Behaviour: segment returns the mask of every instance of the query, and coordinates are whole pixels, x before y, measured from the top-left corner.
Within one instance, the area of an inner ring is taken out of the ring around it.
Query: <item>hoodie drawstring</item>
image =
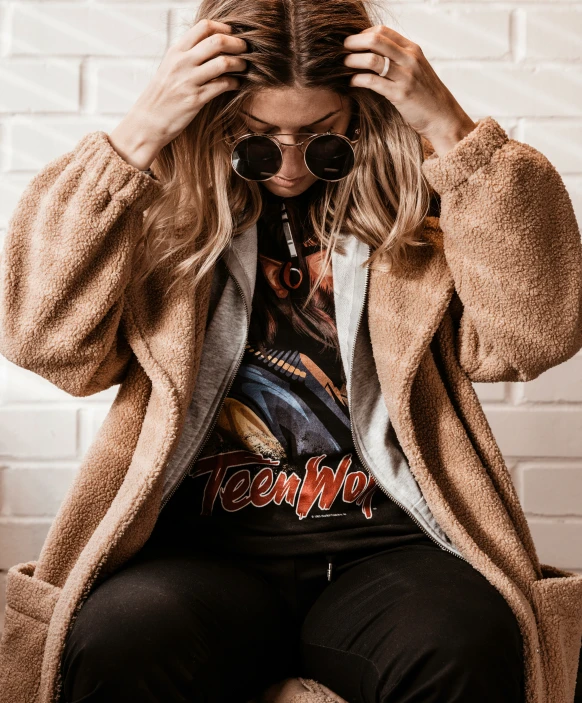
[[[331,582],[332,578],[333,566],[333,561],[331,556],[327,556],[328,563],[327,564],[327,582]]]

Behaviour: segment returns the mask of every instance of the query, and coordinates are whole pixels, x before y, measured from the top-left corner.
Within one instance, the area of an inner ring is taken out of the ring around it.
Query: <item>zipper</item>
[[[245,340],[242,353],[240,354],[235,368],[230,377],[227,387],[224,392],[212,420],[211,424],[205,433],[196,453],[188,463],[186,468],[170,492],[162,502],[159,512],[161,511],[193,467],[204,447],[207,440],[214,429],[226,397],[230,390],[244,357],[248,335],[249,311],[243,291],[235,276],[234,277],[231,272],[231,276],[242,298],[245,310],[247,322],[247,331],[245,335]]]
[[[442,549],[451,553],[464,561],[468,561],[465,557],[438,542],[420,523],[413,514],[384,487],[362,457],[353,429],[353,424],[351,418],[351,409],[350,411],[350,428],[355,450],[362,464],[369,472],[382,492],[386,495],[412,518],[412,519],[428,537]],[[351,359],[350,388],[350,399],[351,397],[351,384],[353,373],[356,344],[365,305],[365,301],[368,288],[369,276],[369,266],[366,267],[364,294],[364,302],[361,307],[355,332]],[[328,566],[328,579],[330,578],[331,572]],[[368,257],[370,254],[370,248],[368,245]]]

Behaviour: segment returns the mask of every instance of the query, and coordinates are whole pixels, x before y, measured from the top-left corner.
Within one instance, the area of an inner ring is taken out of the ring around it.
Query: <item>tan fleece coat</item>
[[[470,563],[498,589],[514,611],[523,634],[527,703],[572,703],[582,630],[582,576],[539,562],[528,526],[506,467],[471,382],[526,381],[573,356],[582,345],[582,247],[571,201],[560,177],[546,157],[532,147],[511,139],[496,121],[488,116],[450,151],[439,158],[426,140],[423,173],[441,198],[440,218],[426,217],[425,233],[435,246],[414,249],[406,276],[371,269],[367,311],[372,346],[384,399],[403,451],[436,519]],[[120,158],[102,130],[85,135],[73,150],[52,161],[30,181],[11,218],[0,269],[0,352],[15,364],[39,374],[74,396],[86,396],[120,383],[115,400],[60,507],[37,560],[15,565],[8,571],[5,627],[0,646],[0,703],[54,703],[61,687],[60,658],[67,632],[88,591],[143,546],[157,519],[164,467],[177,442],[195,383],[204,334],[211,275],[192,297],[180,286],[164,297],[171,260],[142,289],[132,283],[131,258],[145,210],[158,194],[159,184]]]

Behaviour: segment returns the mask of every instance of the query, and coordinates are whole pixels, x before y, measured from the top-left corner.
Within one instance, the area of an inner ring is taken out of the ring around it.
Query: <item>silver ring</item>
[[[387,75],[389,68],[390,63],[390,59],[388,57],[384,56],[384,66],[383,71],[378,76],[383,77]]]

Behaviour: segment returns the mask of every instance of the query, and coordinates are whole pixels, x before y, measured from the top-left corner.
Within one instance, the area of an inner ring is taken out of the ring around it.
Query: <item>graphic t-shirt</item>
[[[256,281],[249,333],[244,355],[223,404],[214,427],[197,460],[162,511],[157,529],[177,529],[181,536],[196,534],[196,541],[226,551],[268,556],[335,553],[365,547],[380,547],[427,538],[416,522],[383,491],[359,459],[352,438],[344,372],[337,341],[331,267],[308,307],[301,307],[319,272],[324,254],[310,232],[307,209],[311,189],[293,198],[280,198],[263,189],[263,212],[257,224],[258,250]],[[292,259],[282,226],[281,203],[285,201],[297,257]]]

